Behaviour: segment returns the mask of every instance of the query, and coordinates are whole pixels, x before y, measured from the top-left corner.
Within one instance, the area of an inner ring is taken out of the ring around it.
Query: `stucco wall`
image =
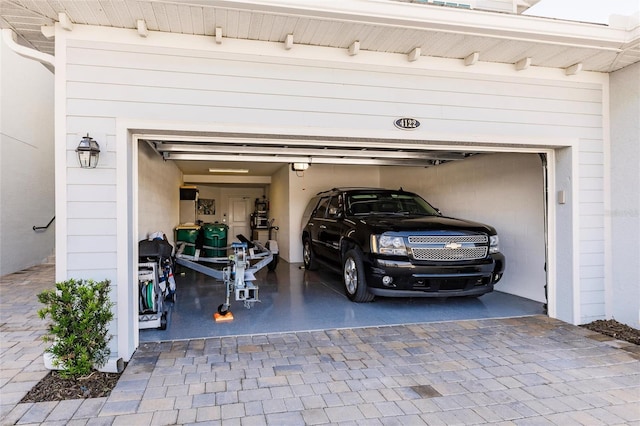
[[[611,108],[611,211],[607,213],[612,221],[612,264],[611,315],[617,320],[636,328],[640,328],[640,169],[640,64],[636,63],[611,74],[610,78]]]
[[[51,225],[47,230],[34,232],[32,226],[45,226],[55,214],[54,194],[53,127],[53,107],[54,75],[40,63],[18,56],[0,39],[0,266],[0,275],[8,274],[43,262],[49,256],[54,255],[55,226]]]

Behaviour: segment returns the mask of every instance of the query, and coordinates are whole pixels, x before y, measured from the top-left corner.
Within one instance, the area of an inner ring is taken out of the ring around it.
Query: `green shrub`
[[[54,343],[48,350],[54,357],[54,365],[62,369],[60,373],[64,377],[71,377],[75,378],[91,374],[94,365],[101,367],[106,363],[110,354],[108,343],[112,336],[108,334],[108,326],[113,317],[111,310],[113,305],[109,297],[109,280],[98,282],[91,280],[77,280],[72,279],[57,283],[55,290],[46,290],[38,294],[38,300],[47,306],[38,311],[38,315],[43,320],[48,314],[51,319],[48,329],[49,334],[44,336],[43,340]]]

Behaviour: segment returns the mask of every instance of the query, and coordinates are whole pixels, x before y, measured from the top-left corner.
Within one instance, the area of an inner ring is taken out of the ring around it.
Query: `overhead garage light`
[[[292,170],[295,171],[304,171],[308,169],[309,167],[309,163],[292,163]]]
[[[250,171],[247,169],[241,169],[221,168],[210,168],[209,171],[211,173],[247,173]]]

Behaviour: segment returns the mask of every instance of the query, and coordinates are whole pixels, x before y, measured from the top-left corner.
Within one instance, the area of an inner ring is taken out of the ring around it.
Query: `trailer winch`
[[[278,251],[277,243],[269,240],[269,248],[256,241],[250,241],[242,235],[238,235],[239,242],[233,242],[230,246],[222,248],[225,252],[229,250],[234,253],[224,257],[212,257],[200,256],[201,253],[211,252],[212,247],[203,245],[198,247],[193,243],[181,241],[177,241],[176,263],[183,266],[223,282],[225,286],[226,294],[225,302],[218,306],[217,312],[214,316],[217,321],[233,319],[230,309],[231,294],[235,294],[235,300],[243,302],[245,308],[250,309],[255,302],[260,302],[258,294],[259,287],[254,284],[256,273],[263,268],[276,262]],[[195,254],[191,255],[183,254],[186,248]],[[205,264],[214,264],[222,267],[222,269],[213,267]],[[215,250],[222,250],[219,246]]]

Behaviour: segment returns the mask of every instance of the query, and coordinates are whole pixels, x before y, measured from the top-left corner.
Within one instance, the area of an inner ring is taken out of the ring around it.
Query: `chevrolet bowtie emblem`
[[[450,242],[445,245],[444,248],[449,249],[458,249],[462,247],[462,244],[454,242]]]

